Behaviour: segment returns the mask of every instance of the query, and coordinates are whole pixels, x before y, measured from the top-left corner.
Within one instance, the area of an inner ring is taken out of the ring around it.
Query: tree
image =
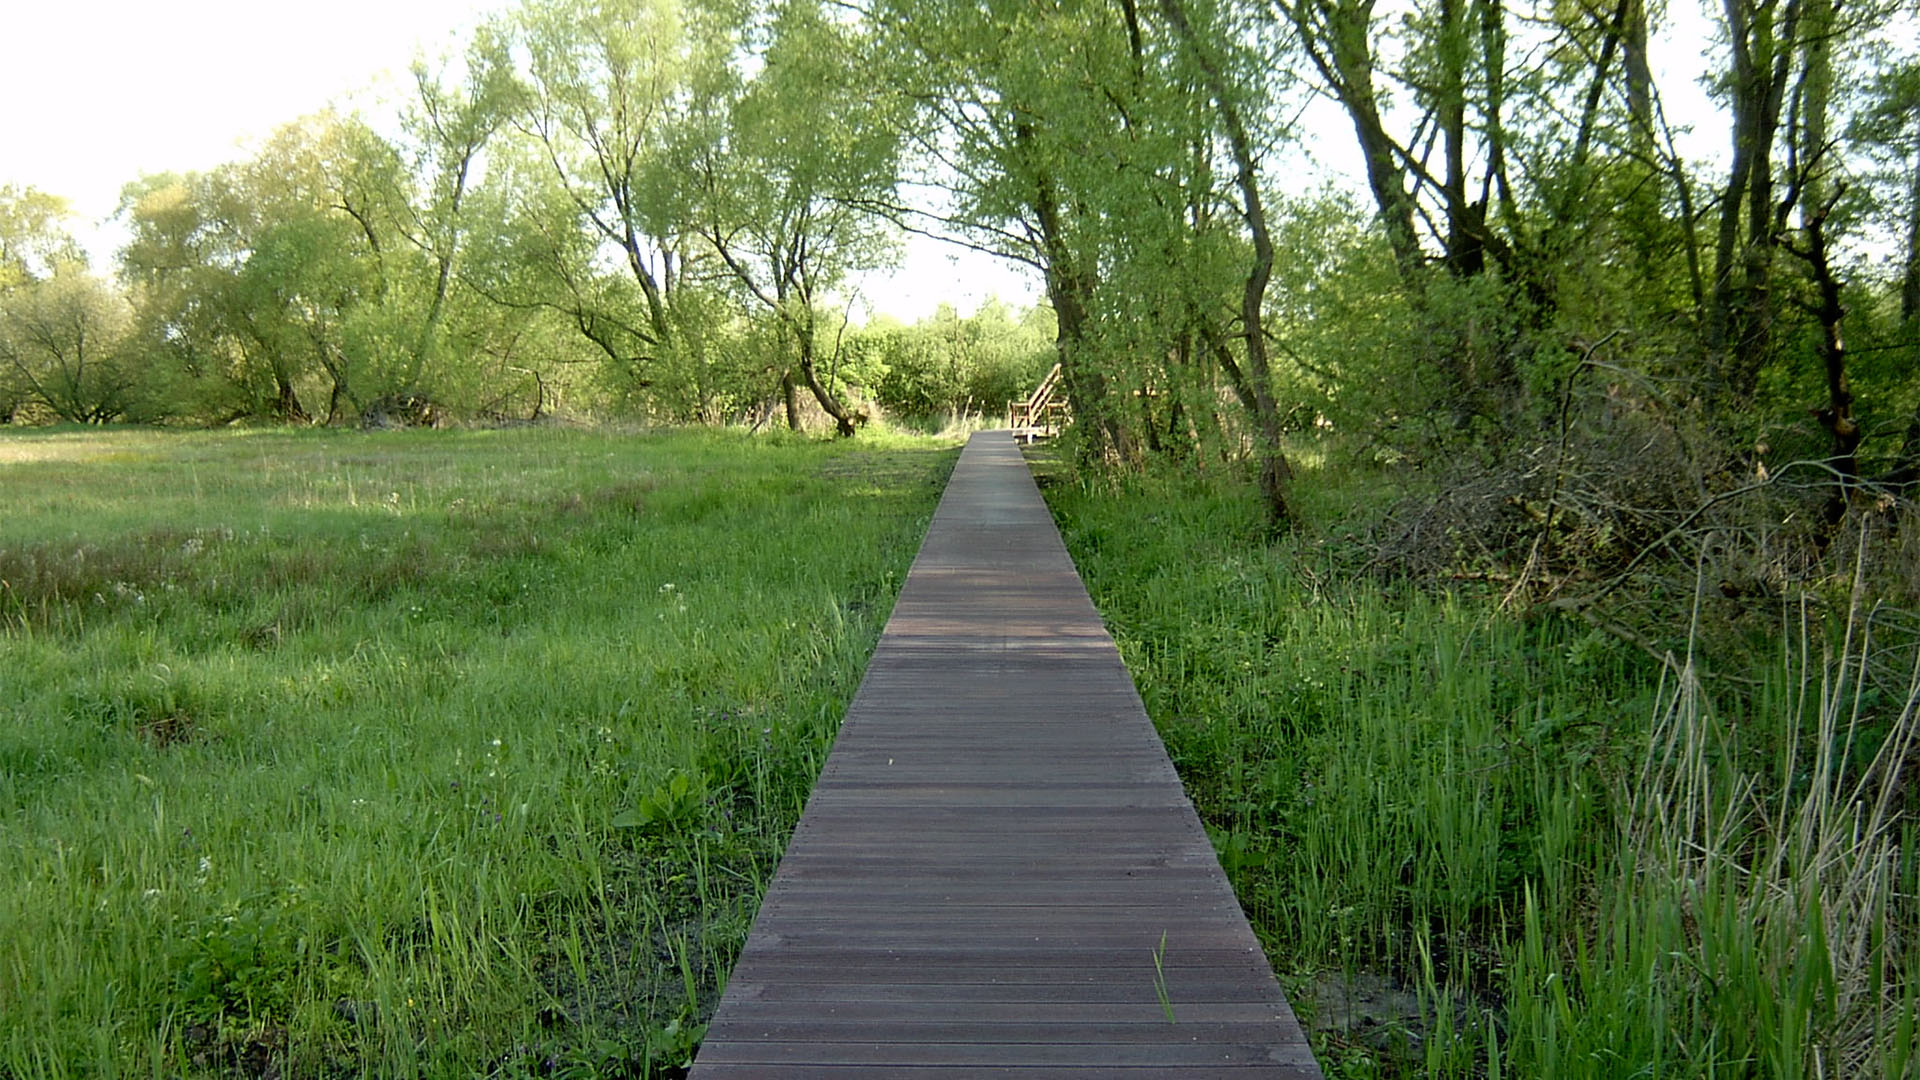
[[[1897,237],[1896,273],[1899,318],[1915,370],[1920,370],[1920,61],[1910,56],[1886,62],[1873,77],[1862,106],[1850,125],[1849,135],[1876,168],[1866,176],[1871,199],[1888,232]],[[1893,469],[1882,480],[1906,488],[1920,482],[1920,401],[1916,401]]]
[[[1224,350],[1220,358],[1244,404],[1253,415],[1258,434],[1259,483],[1271,526],[1278,528],[1294,524],[1287,493],[1293,476],[1282,446],[1283,431],[1268,357],[1265,315],[1266,292],[1272,276],[1275,251],[1265,210],[1255,146],[1248,122],[1247,90],[1231,81],[1218,44],[1233,36],[1211,27],[1204,33],[1189,19],[1183,0],[1159,0],[1160,9],[1182,46],[1202,74],[1202,79],[1225,134],[1234,170],[1234,184],[1240,196],[1239,208],[1252,248],[1242,286],[1239,313],[1243,342],[1244,372]]]
[[[0,184],[0,293],[52,275],[57,265],[82,259],[78,244],[62,225],[70,213],[65,199],[33,188]]]
[[[1273,254],[1261,169],[1278,127],[1269,111],[1277,70],[1260,25],[1234,4],[1114,5],[1067,0],[1043,5],[968,5],[929,0],[884,0],[871,10],[907,93],[929,110],[914,136],[930,182],[944,186],[951,208],[939,214],[900,208],[903,221],[1040,269],[1056,319],[1060,357],[1082,460],[1131,459],[1144,452],[1185,453],[1211,428],[1223,431],[1222,449],[1252,455],[1275,523],[1287,520],[1287,466],[1264,321]],[[1222,379],[1250,423],[1232,433],[1218,412]]]
[[[895,204],[888,208],[904,226],[1030,266],[1041,274],[1056,321],[1056,348],[1084,462],[1123,453],[1125,440],[1106,371],[1096,354],[1101,283],[1098,213],[1089,201],[1115,175],[1107,137],[1119,122],[1122,82],[1133,77],[1125,6],[1119,19],[1106,5],[1070,0],[1039,4],[993,2],[981,5],[950,0],[872,0],[864,15],[876,33],[876,68],[893,80],[900,96],[921,106],[910,121],[909,138],[921,171],[917,184],[942,192],[946,207],[932,208]]]
[[[415,97],[403,119],[414,150],[411,173],[423,190],[407,204],[403,234],[431,263],[432,281],[414,349],[416,368],[429,368],[440,345],[440,338],[455,281],[455,267],[471,225],[468,202],[486,146],[522,106],[521,88],[514,77],[503,30],[495,24],[483,25],[467,48],[457,75],[445,64],[437,71],[420,60],[412,67]]]
[[[1833,0],[1805,0],[1806,33],[1801,46],[1801,74],[1792,96],[1791,119],[1795,137],[1789,161],[1794,188],[1776,216],[1774,227],[1784,233],[1788,205],[1799,204],[1799,241],[1783,236],[1783,247],[1804,261],[1815,296],[1802,304],[1820,327],[1816,352],[1825,376],[1828,401],[1814,413],[1830,436],[1830,461],[1845,486],[1859,477],[1857,451],[1864,433],[1855,419],[1842,326],[1847,313],[1828,228],[1845,186],[1834,181],[1839,150],[1829,136],[1835,81],[1834,38],[1839,5]],[[1829,523],[1837,523],[1846,508],[1844,486],[1828,504]]]
[[[138,367],[126,349],[130,316],[128,304],[110,283],[87,272],[83,262],[61,262],[50,275],[0,292],[0,387],[0,399],[6,400],[9,420],[19,404],[38,405],[57,418],[75,423],[100,424],[121,418],[131,406],[139,383]]]
[[[726,35],[675,0],[614,3],[609,0],[532,0],[518,13],[515,45],[523,51],[525,107],[516,123],[535,141],[566,203],[596,242],[615,250],[641,295],[644,320],[624,324],[648,350],[636,363],[659,361],[673,339],[672,299],[685,278],[692,231],[686,210],[688,178],[678,143],[697,79],[723,77],[728,49]],[[589,325],[603,317],[582,307],[578,320]],[[583,273],[585,265],[554,268],[562,276]]]
[[[840,436],[852,436],[860,419],[819,364],[822,305],[851,272],[883,265],[893,254],[883,222],[862,207],[892,198],[899,174],[899,143],[894,101],[875,93],[854,59],[861,49],[852,29],[827,17],[818,0],[780,0],[771,9],[759,71],[724,102],[726,124],[696,157],[700,232],[741,290],[776,323],[782,351],[791,350],[793,364],[781,381],[789,388],[792,370],[834,422]],[[789,424],[798,421],[789,403]]]
[[[1389,135],[1380,105],[1373,40],[1375,0],[1276,0],[1276,7],[1298,32],[1300,46],[1332,97],[1340,103],[1348,115],[1363,160],[1375,208],[1402,275],[1410,290],[1419,288],[1419,270],[1424,261],[1415,224],[1415,202],[1407,187],[1406,150]]]
[[[129,187],[122,200],[135,236],[122,255],[123,273],[140,287],[145,333],[154,352],[172,359],[217,419],[254,415],[304,423],[314,415],[300,397],[302,383],[317,381],[326,393],[329,422],[388,392],[415,390],[422,376],[410,348],[414,312],[394,279],[405,279],[396,221],[402,194],[396,175],[401,166],[391,147],[359,121],[323,113],[280,129],[254,158],[201,175],[149,178]]]
[[[1008,401],[1027,396],[1054,360],[1051,312],[1041,305],[1020,313],[991,298],[972,315],[964,317],[949,304],[941,304],[934,313],[908,326],[885,317],[873,319],[853,335],[852,347],[866,355],[876,374],[872,387],[877,402],[893,417],[935,426],[955,417],[999,417]]]
[[[1761,368],[1771,356],[1774,309],[1771,293],[1775,244],[1775,147],[1796,54],[1803,0],[1725,0],[1724,11],[1731,63],[1723,89],[1732,115],[1732,155],[1719,209],[1715,249],[1715,274],[1706,324],[1706,337],[1718,390],[1738,402],[1752,397]]]
[[[92,275],[80,246],[64,225],[70,213],[64,199],[34,189],[0,185],[0,422],[11,422],[23,409],[36,407],[55,417],[74,423],[104,423],[121,417],[131,405],[139,382],[138,369],[125,348],[129,321],[126,301],[111,283]]]
[[[593,381],[605,386],[616,401],[646,408],[655,387],[674,378],[673,352],[661,348],[644,296],[635,288],[624,261],[608,264],[599,232],[583,227],[577,206],[553,174],[540,146],[511,141],[496,144],[489,152],[486,182],[471,195],[473,230],[466,235],[459,280],[493,311],[534,327],[561,329],[572,338],[573,349],[556,342],[546,348],[556,363],[593,373]],[[699,284],[683,282],[675,286],[672,304],[663,310],[676,351],[689,319],[710,314]],[[580,356],[577,344],[590,346],[592,355]]]

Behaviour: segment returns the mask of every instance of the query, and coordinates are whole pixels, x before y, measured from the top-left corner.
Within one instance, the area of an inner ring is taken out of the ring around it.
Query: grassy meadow
[[[525,429],[367,434],[318,431],[38,431],[0,435],[0,1076],[672,1076],[693,1047],[917,546],[954,456],[950,444],[884,439],[832,444],[707,432],[649,434]]]
[[[1243,902],[1333,1078],[1903,1077],[1913,1075],[1920,950],[1903,945],[1920,931],[1913,787],[1899,767],[1916,748],[1914,643],[1876,640],[1841,610],[1807,618],[1783,610],[1780,639],[1743,669],[1705,679],[1576,620],[1504,612],[1499,591],[1420,589],[1367,576],[1335,530],[1267,543],[1252,491],[1220,478],[1155,475],[1082,483],[1061,472],[1047,492],[1067,544],[1120,647]],[[1306,468],[1297,485],[1314,521],[1333,522],[1372,499],[1366,471]]]

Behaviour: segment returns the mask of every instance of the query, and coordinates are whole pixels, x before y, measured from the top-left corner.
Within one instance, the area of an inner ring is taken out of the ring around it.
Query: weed
[[[695,824],[705,809],[708,798],[708,788],[704,775],[675,770],[668,778],[641,796],[636,806],[613,816],[613,825],[622,828],[634,828],[670,834]]]
[[[1697,668],[1664,665],[1615,637],[1549,612],[1522,619],[1503,609],[1497,585],[1442,592],[1389,584],[1353,571],[1336,533],[1266,542],[1253,493],[1233,483],[1152,474],[1051,484],[1047,493],[1067,543],[1121,650],[1256,931],[1280,971],[1295,972],[1311,1011],[1315,985],[1364,986],[1379,1003],[1315,1031],[1329,1076],[1900,1077],[1913,1069],[1920,963],[1903,944],[1920,932],[1911,785],[1899,781],[1915,740],[1911,640],[1895,640],[1896,613],[1866,610],[1830,629],[1810,606],[1795,647],[1756,652],[1736,694],[1705,692]],[[1342,479],[1303,473],[1298,490],[1338,510]]]
[[[1166,983],[1164,968],[1164,958],[1167,940],[1167,935],[1164,930],[1152,954],[1154,969],[1154,986],[1156,997],[1163,1011],[1164,1017],[1169,1024],[1176,1024],[1177,1020]]]

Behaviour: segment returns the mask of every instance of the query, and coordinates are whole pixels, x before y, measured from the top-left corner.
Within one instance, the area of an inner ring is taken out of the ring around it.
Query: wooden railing
[[[1068,418],[1068,406],[1064,396],[1057,396],[1061,375],[1061,365],[1056,363],[1031,395],[1024,401],[1009,401],[1008,406],[1008,424],[1017,438],[1023,437],[1030,441],[1035,438],[1056,436]]]

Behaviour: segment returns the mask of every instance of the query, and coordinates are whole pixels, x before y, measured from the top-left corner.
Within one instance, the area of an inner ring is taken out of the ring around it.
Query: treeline
[[[1920,72],[1912,52],[1890,47],[1911,13],[1893,4],[1836,5],[1828,0],[1730,0],[1715,13],[1726,48],[1707,47],[1698,71],[1728,112],[1725,164],[1685,160],[1675,130],[1719,123],[1713,116],[1670,116],[1648,54],[1655,9],[1643,3],[1548,4],[1423,0],[1386,12],[1368,0],[1282,0],[1264,5],[1167,0],[1007,5],[875,0],[863,14],[934,120],[916,134],[917,160],[934,159],[953,208],[937,224],[1042,269],[1056,314],[1083,454],[1108,458],[1238,447],[1256,461],[1274,522],[1289,521],[1287,434],[1314,425],[1365,433],[1401,455],[1510,444],[1566,421],[1575,376],[1615,389],[1613,407],[1681,407],[1714,427],[1728,456],[1798,436],[1810,414],[1825,436],[1817,455],[1849,478],[1872,466],[1911,479],[1920,460],[1916,328],[1920,307]],[[1300,103],[1316,96],[1339,107],[1367,181],[1361,198],[1301,190],[1282,172]]]
[[[873,209],[900,185],[910,103],[866,76],[872,36],[814,2],[707,6],[534,0],[480,28],[461,55],[413,68],[412,92],[382,130],[363,118],[327,112],[286,125],[250,157],[201,174],[146,176],[126,186],[120,216],[132,235],[111,275],[87,266],[57,197],[30,189],[0,189],[0,421],[350,422],[627,414],[680,423],[800,422],[808,412],[850,435],[876,405],[908,421],[1000,412],[1052,363],[1049,315],[990,306],[963,320],[947,309],[915,326],[853,324],[849,277],[895,259],[899,232]]]
[[[1759,447],[1812,438],[1838,476],[1920,477],[1920,63],[1897,43],[1914,12],[1893,1],[1730,0],[1711,14],[1719,37],[1694,72],[1724,107],[1724,160],[1687,160],[1677,133],[1723,123],[1721,116],[1672,116],[1649,56],[1661,11],[1638,0],[1584,4],[1421,0],[1388,15],[1369,0],[1054,0],[1050,3],[778,0],[531,0],[479,28],[460,56],[420,66],[388,129],[327,113],[289,125],[250,158],[198,175],[145,177],[128,186],[121,211],[132,236],[111,279],[86,271],[61,233],[57,199],[17,189],[0,196],[0,415],[108,419],[344,421],[389,408],[531,418],[558,408],[707,423],[816,411],[849,435],[871,408],[997,413],[996,398],[1045,370],[1037,347],[997,377],[930,360],[938,326],[905,351],[848,321],[849,280],[893,261],[903,229],[931,233],[1035,268],[1045,283],[1052,333],[1083,461],[1238,460],[1255,466],[1274,523],[1292,519],[1286,439],[1304,429],[1353,431],[1399,459],[1523,441],[1566,422],[1594,388],[1610,388],[1613,408],[1685,410],[1750,467]],[[1364,164],[1364,193],[1302,190],[1293,178],[1300,108],[1313,99],[1344,114],[1343,152]]]

